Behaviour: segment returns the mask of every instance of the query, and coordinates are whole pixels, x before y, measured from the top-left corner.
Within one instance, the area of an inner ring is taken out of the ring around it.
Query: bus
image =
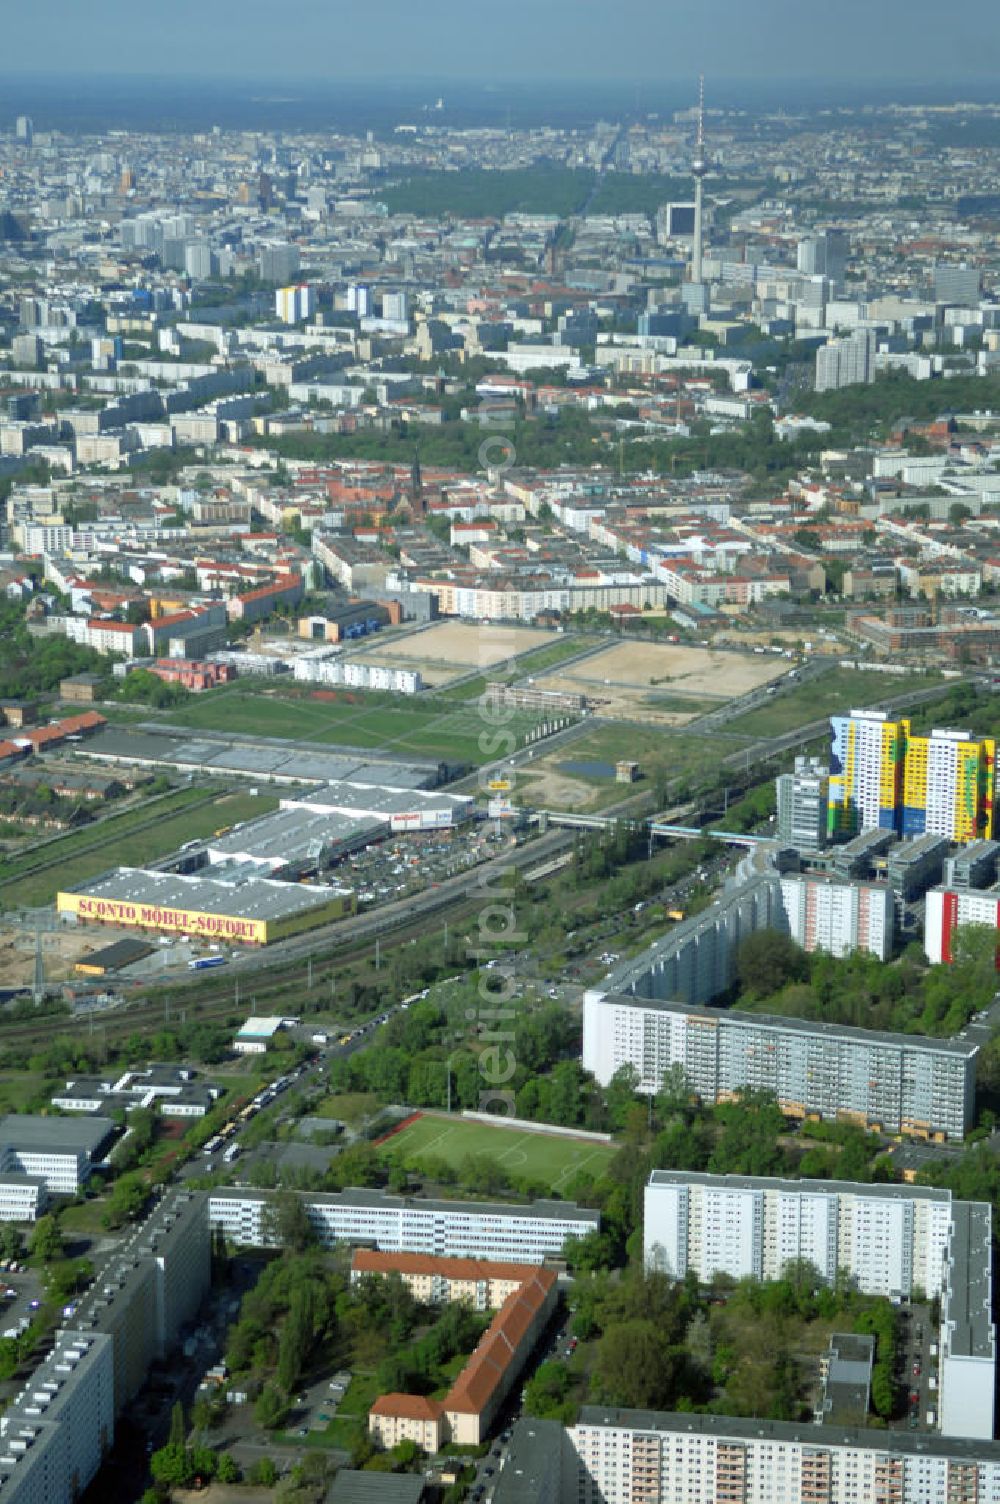
[[[217,967],[226,963],[226,957],[219,955],[212,955],[214,956],[201,957],[193,959],[188,962],[189,969],[196,970],[207,969]]]

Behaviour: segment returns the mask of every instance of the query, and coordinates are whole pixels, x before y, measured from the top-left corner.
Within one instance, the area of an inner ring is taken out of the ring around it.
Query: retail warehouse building
[[[121,867],[77,888],[57,893],[57,911],[73,920],[144,929],[230,943],[265,945],[353,913],[355,904],[352,890],[283,882],[238,870],[225,879],[184,875]]]

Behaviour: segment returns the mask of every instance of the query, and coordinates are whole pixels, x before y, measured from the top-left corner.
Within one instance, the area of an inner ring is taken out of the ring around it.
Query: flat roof
[[[325,1504],[420,1504],[425,1492],[425,1481],[422,1476],[411,1474],[390,1474],[340,1469],[325,1496]]]
[[[506,1461],[499,1474],[493,1496],[494,1504],[526,1504],[526,1501],[559,1498],[558,1487],[561,1475],[561,1460],[566,1443],[565,1428],[558,1421],[523,1418],[515,1423]]]
[[[346,894],[349,890],[322,885],[309,887],[258,876],[240,875],[239,881],[226,881],[220,878],[169,873],[137,868],[120,867],[66,891],[99,899],[152,905],[246,919],[273,920],[305,912]]]
[[[866,1183],[835,1180],[798,1179],[730,1174],[715,1175],[705,1172],[660,1169],[651,1171],[647,1185],[670,1184],[691,1184],[727,1189],[800,1192],[808,1194],[849,1194],[877,1199],[934,1201],[952,1206],[972,1204],[953,1202],[951,1192],[946,1189],[906,1184]]]
[[[992,1321],[992,1259],[991,1208],[983,1203],[958,1202],[954,1205],[949,1246],[949,1281],[946,1305],[949,1348],[953,1354],[992,1360],[995,1354],[995,1333]]]
[[[355,778],[331,783],[299,796],[282,800],[282,808],[375,812],[386,817],[415,810],[453,812],[466,809],[474,802],[470,796],[455,795],[436,790],[402,789],[361,782]]]
[[[209,767],[263,779],[269,776],[294,782],[329,783],[349,778],[396,788],[430,787],[438,781],[440,763],[427,758],[383,759],[376,753],[318,743],[217,732],[203,732],[183,727],[164,728],[154,723],[142,723],[137,728],[119,729],[109,727],[86,742],[86,755],[116,761],[148,762],[179,767]]]
[[[979,1046],[957,1039],[940,1039],[920,1035],[871,1030],[810,1020],[684,1003],[678,1001],[652,999],[633,994],[594,989],[601,1001],[702,1018],[717,1024],[728,1021],[747,1026],[757,1026],[784,1030],[791,1033],[834,1038],[843,1037],[872,1045],[911,1049],[915,1048],[970,1059],[978,1053]]]
[[[589,1222],[595,1229],[600,1227],[600,1212],[568,1202],[541,1200],[528,1204],[430,1199],[403,1196],[375,1189],[350,1187],[338,1192],[301,1192],[312,1204],[364,1208],[394,1212],[408,1210],[432,1213],[445,1212],[457,1215],[472,1215]],[[237,1188],[213,1187],[211,1195],[239,1201],[269,1200],[268,1192]]]
[[[285,866],[308,860],[321,860],[334,847],[345,842],[374,840],[385,834],[385,822],[375,819],[359,819],[333,813],[314,812],[300,807],[286,807],[244,823],[220,836],[207,839],[204,844],[210,855],[217,854],[224,859],[274,860]]]
[[[577,1426],[618,1428],[653,1433],[668,1433],[793,1443],[812,1449],[846,1446],[883,1454],[953,1458],[970,1462],[985,1461],[1000,1463],[1000,1441],[945,1437],[929,1431],[907,1431],[842,1427],[834,1425],[817,1428],[814,1424],[786,1422],[747,1417],[725,1417],[702,1413],[682,1413],[588,1405],[581,1407]]]
[[[0,1142],[27,1151],[62,1153],[75,1156],[82,1151],[92,1158],[115,1130],[115,1123],[107,1117],[89,1117],[85,1119],[12,1114],[0,1118]]]

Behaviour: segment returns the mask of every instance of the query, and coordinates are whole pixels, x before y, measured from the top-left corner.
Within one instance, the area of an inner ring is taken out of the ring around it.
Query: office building
[[[275,295],[276,316],[287,324],[296,324],[311,317],[315,310],[315,294],[312,288],[303,284],[277,288]]]
[[[48,1206],[49,1196],[45,1181],[41,1177],[15,1174],[8,1175],[0,1174],[0,1222],[30,1223],[36,1221]]]
[[[940,881],[949,843],[945,837],[927,834],[902,841],[890,848],[886,863],[886,878],[890,887],[904,903],[911,902],[925,892],[932,884]]]
[[[115,1129],[114,1121],[105,1117],[91,1117],[85,1122],[49,1117],[13,1114],[0,1118],[0,1174],[13,1178],[24,1177],[40,1181],[49,1194],[76,1195],[111,1142]]]
[[[307,1212],[324,1247],[340,1242],[374,1247],[382,1252],[409,1253],[536,1264],[560,1254],[568,1236],[581,1237],[600,1228],[600,1213],[570,1203],[541,1200],[528,1205],[420,1200],[373,1190],[352,1188],[338,1193],[303,1193]],[[215,1188],[209,1197],[209,1221],[237,1245],[258,1247],[279,1246],[269,1222],[267,1192]]]
[[[828,828],[831,834],[881,827],[905,836],[932,834],[960,844],[993,837],[996,744],[992,738],[975,739],[970,732],[935,729],[927,736],[911,735],[909,720],[891,720],[883,712],[852,710],[850,715],[831,718],[831,738]]]
[[[184,270],[186,275],[193,280],[209,280],[217,269],[217,260],[209,242],[202,240],[195,240],[187,243],[184,250]]]
[[[970,843],[955,855],[945,860],[943,872],[943,886],[959,890],[980,889],[990,886],[996,879],[1000,854],[1000,841],[984,839]]]
[[[261,280],[283,286],[288,284],[299,269],[300,259],[298,247],[290,243],[274,241],[261,246],[258,255],[258,263]]]
[[[827,810],[829,794],[829,776],[827,768],[819,758],[800,756],[795,758],[794,771],[779,775],[776,780],[777,810],[777,832],[779,840],[805,850],[818,850],[825,844],[827,833]]]
[[[660,243],[675,239],[692,237],[695,227],[695,206],[693,202],[669,202],[660,206],[656,215],[656,230],[657,238]]]
[[[772,1092],[786,1116],[852,1122],[863,1127],[939,1141],[960,1141],[973,1124],[976,1046],[962,1039],[941,1040],[730,1010],[726,1011],[647,998],[588,992],[584,997],[583,1065],[605,1086],[623,1065],[633,1065],[639,1074],[638,1090],[649,1095],[660,1090],[666,1073],[680,1067],[691,1092],[706,1104],[728,1101],[745,1089]]]
[[[859,330],[843,338],[831,340],[816,352],[815,389],[819,392],[838,389],[855,384],[868,384],[874,380],[875,370],[876,336],[872,330]]]
[[[406,291],[387,291],[382,294],[382,315],[383,319],[401,323],[407,322],[409,316],[408,297]]]
[[[34,136],[32,118],[22,114],[16,118],[15,127],[15,139],[19,142],[28,146],[32,145]]]
[[[974,306],[979,303],[981,292],[981,274],[979,269],[962,265],[936,264],[934,268],[934,298],[936,302],[968,307]]]
[[[813,277],[825,277],[837,291],[843,287],[850,248],[849,238],[845,231],[835,229],[804,238],[797,245],[797,268],[803,275]]]

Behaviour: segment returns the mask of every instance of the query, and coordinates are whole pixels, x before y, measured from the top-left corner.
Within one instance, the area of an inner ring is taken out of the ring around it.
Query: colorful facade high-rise
[[[960,844],[993,837],[996,745],[991,738],[978,739],[967,731],[933,730],[929,736],[912,735],[908,719],[893,721],[880,712],[853,710],[850,715],[832,717],[827,832],[832,836],[876,828],[891,829],[904,838],[933,833]]]

